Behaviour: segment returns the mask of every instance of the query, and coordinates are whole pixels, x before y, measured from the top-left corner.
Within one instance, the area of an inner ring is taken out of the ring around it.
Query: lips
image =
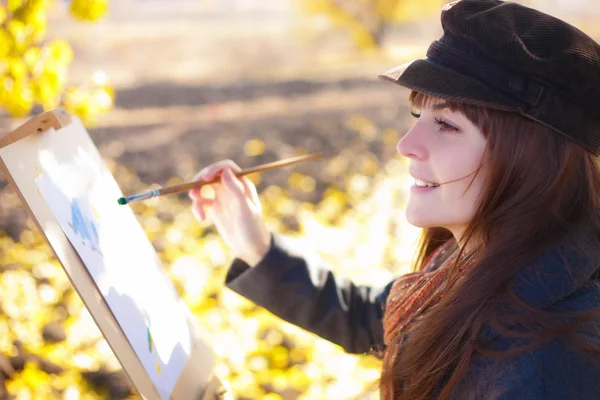
[[[439,184],[431,182],[424,181],[419,179],[415,179],[414,185],[417,187],[430,187],[434,188],[439,186]]]
[[[419,187],[437,187],[440,185],[439,184],[430,179],[425,178],[413,173],[409,170],[409,174],[413,179],[414,177],[414,186]]]

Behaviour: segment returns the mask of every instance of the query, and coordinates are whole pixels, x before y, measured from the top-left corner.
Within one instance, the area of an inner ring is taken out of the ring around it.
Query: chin
[[[429,218],[419,215],[415,215],[412,213],[408,213],[407,211],[406,216],[406,218],[409,223],[414,226],[420,228],[427,228],[432,227],[439,226],[439,224],[436,224],[433,220],[432,222]]]

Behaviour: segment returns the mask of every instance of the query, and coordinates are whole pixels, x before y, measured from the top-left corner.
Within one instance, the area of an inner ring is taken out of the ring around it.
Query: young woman
[[[221,183],[215,186],[215,199],[205,199],[192,190],[193,212],[202,221],[208,211],[222,237],[236,256],[225,281],[227,286],[284,319],[340,345],[351,353],[373,352],[383,357],[381,392],[384,399],[600,399],[600,169],[597,157],[600,153],[600,46],[573,26],[531,8],[495,0],[462,0],[445,6],[441,18],[444,36],[431,44],[425,60],[417,60],[383,74],[382,78],[410,89],[416,123],[397,145],[398,151],[410,160],[409,173],[415,178],[406,212],[409,223],[425,228],[414,271],[380,288],[363,287],[333,276],[327,265],[312,253],[265,227],[255,186],[249,180],[232,175],[241,168],[228,159],[202,169],[196,179],[209,179],[221,173]]]

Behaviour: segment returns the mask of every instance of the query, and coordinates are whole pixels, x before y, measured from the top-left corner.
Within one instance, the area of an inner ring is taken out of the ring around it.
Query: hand
[[[213,221],[219,234],[237,258],[241,259],[251,266],[256,265],[263,257],[269,249],[271,242],[271,235],[266,226],[262,213],[262,207],[254,184],[246,177],[236,177],[233,171],[240,172],[241,168],[231,160],[223,160],[205,167],[195,176],[194,181],[201,180],[209,181],[220,174],[220,182],[211,185],[215,193],[214,199],[202,197],[200,188],[190,189],[189,196],[193,200],[192,209],[193,214],[198,221],[203,221],[209,215]]]

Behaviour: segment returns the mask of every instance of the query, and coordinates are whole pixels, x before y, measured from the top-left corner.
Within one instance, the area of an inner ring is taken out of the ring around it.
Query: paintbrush
[[[188,191],[194,188],[199,188],[205,185],[212,184],[220,182],[220,174],[209,181],[195,181],[166,187],[153,190],[139,194],[126,197],[122,197],[118,199],[118,205],[124,205],[135,201],[142,200],[158,196],[169,194],[176,194]],[[269,170],[279,168],[300,162],[315,159],[324,155],[319,152],[290,158],[264,164],[242,170],[238,172],[234,172],[235,177],[239,177],[253,173],[263,172]]]

